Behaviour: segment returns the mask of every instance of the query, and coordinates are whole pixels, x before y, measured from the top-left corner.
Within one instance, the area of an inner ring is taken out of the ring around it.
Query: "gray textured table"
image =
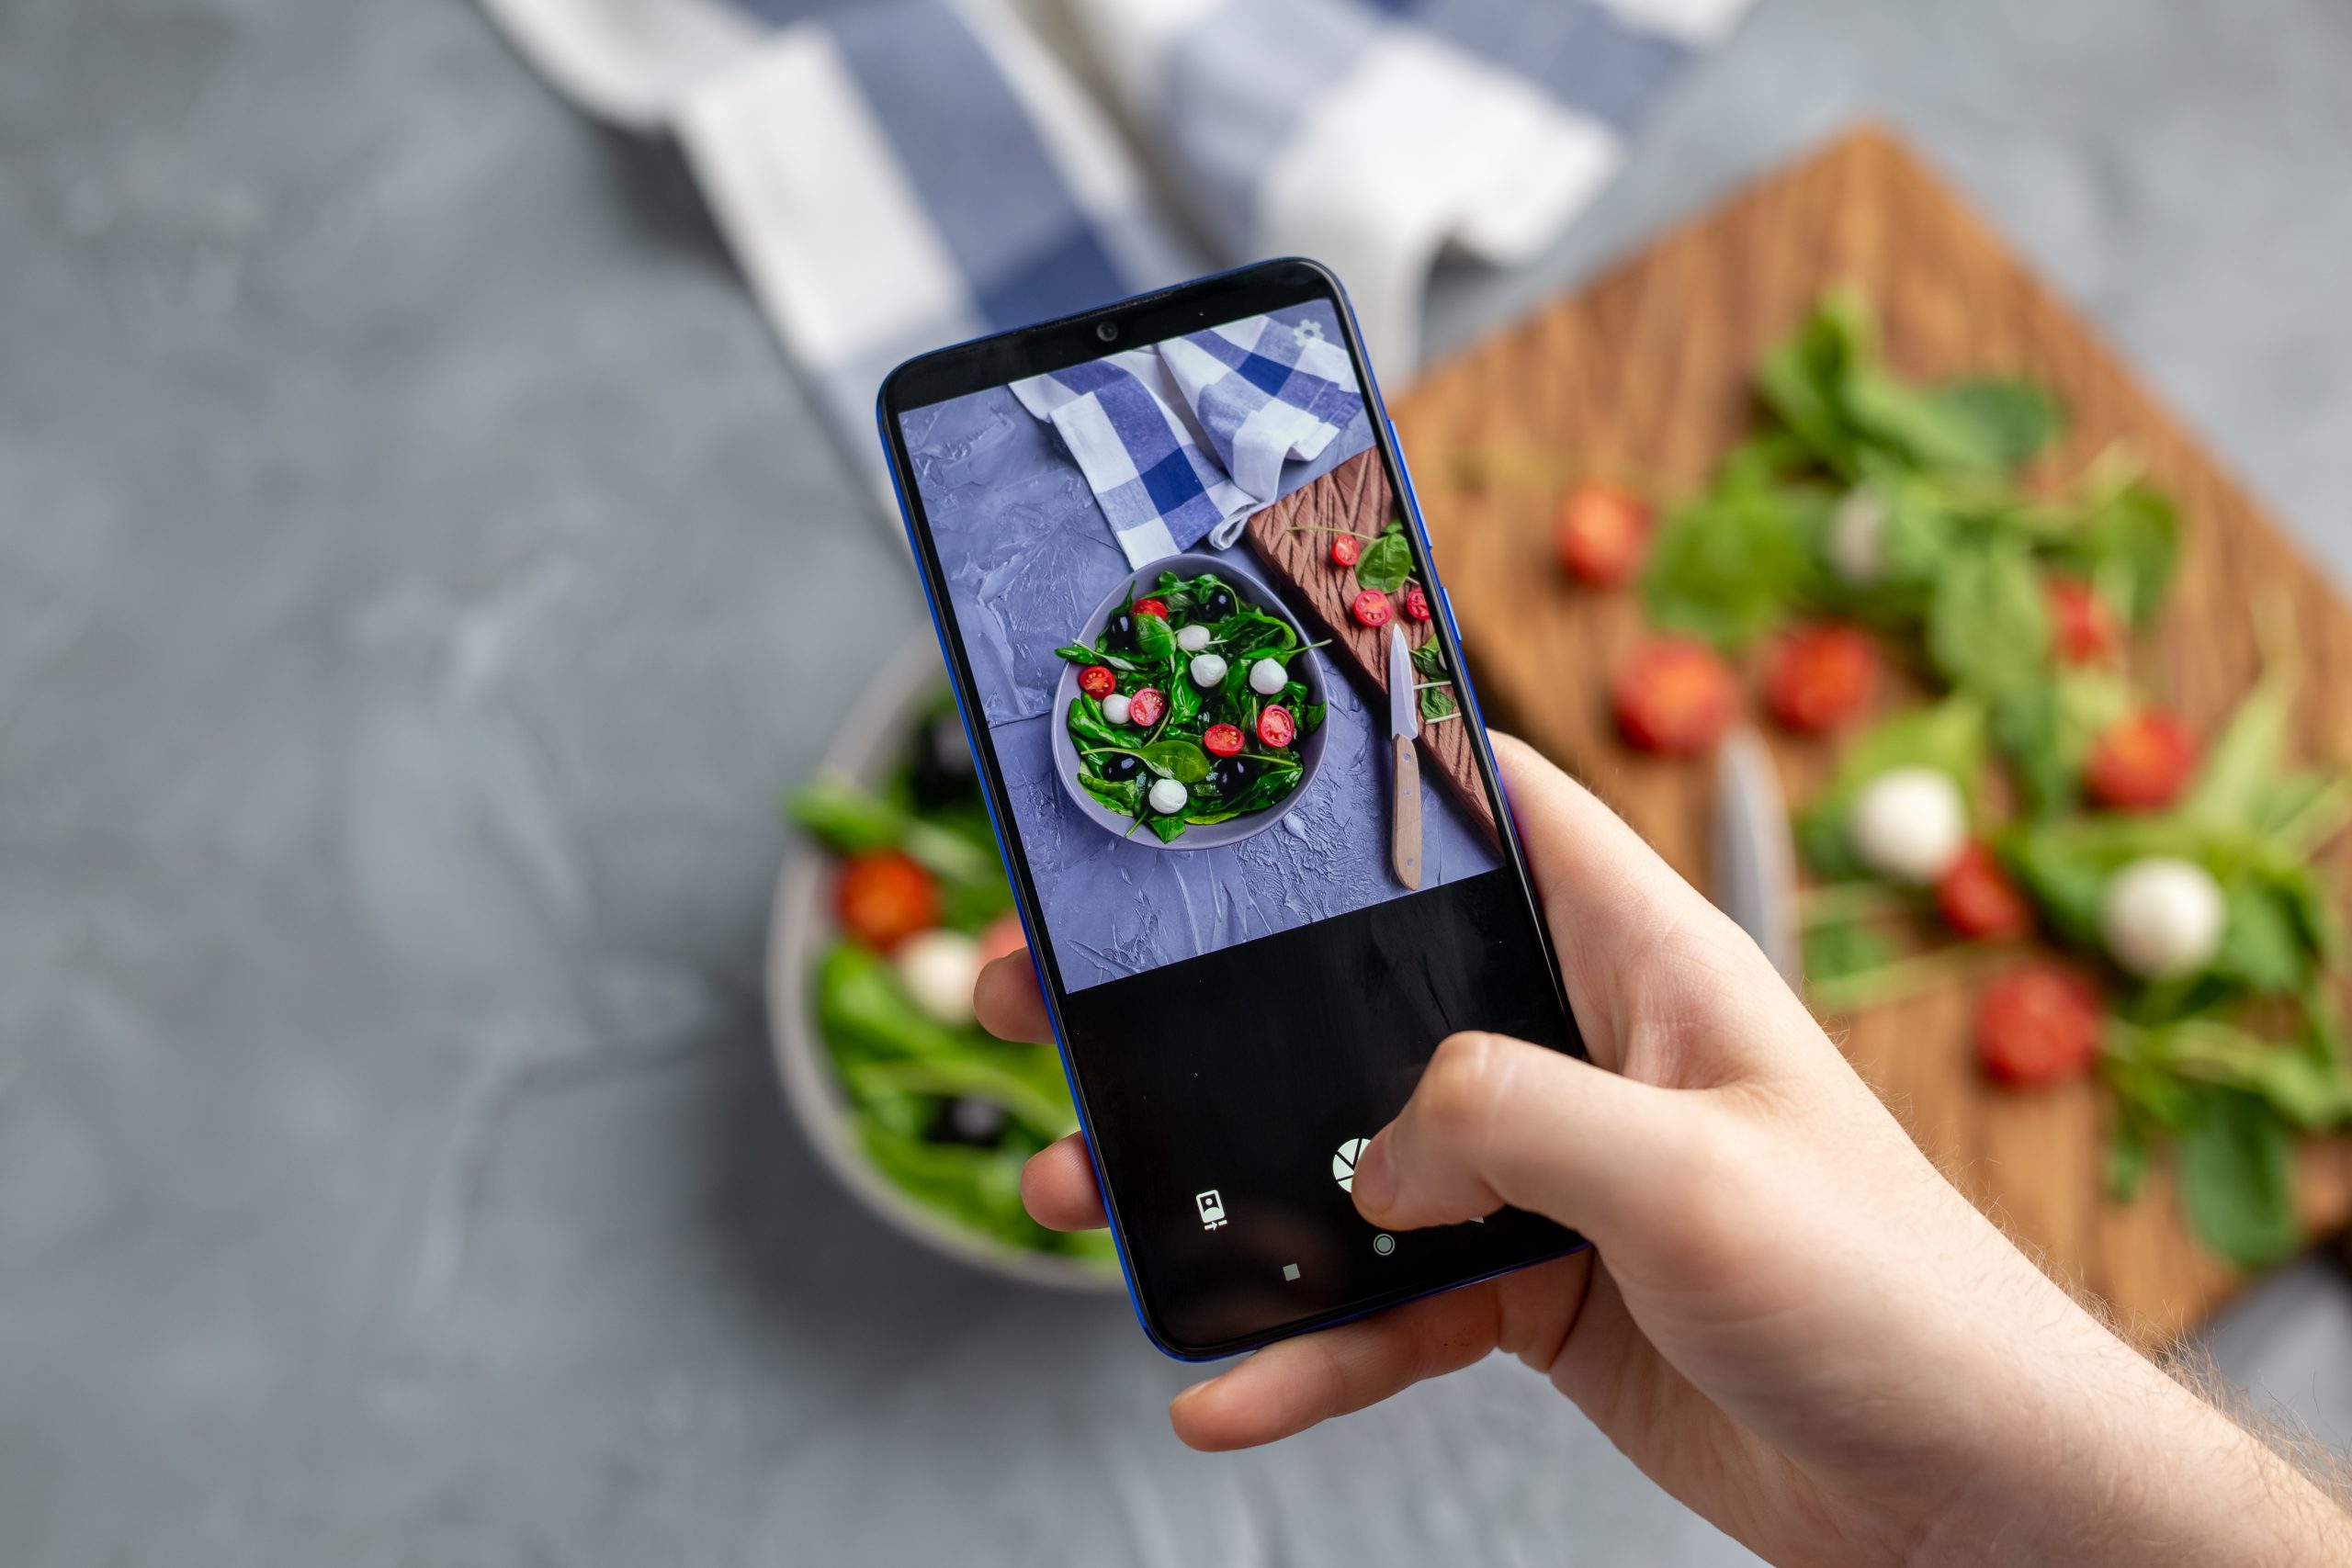
[[[747,301],[673,159],[584,126],[534,83],[462,0],[351,7],[254,0],[17,0],[0,12],[0,1562],[47,1564],[857,1562],[1726,1562],[1741,1554],[1653,1492],[1546,1389],[1498,1363],[1257,1457],[1193,1457],[1168,1438],[1159,1407],[1188,1374],[1148,1350],[1118,1302],[1046,1298],[985,1281],[876,1234],[820,1175],[785,1122],[765,1061],[757,980],[765,896],[784,840],[766,803],[822,746],[877,650],[919,624],[917,598]],[[2334,0],[1768,0],[1742,36],[1696,73],[1592,218],[1528,277],[1444,279],[1438,335],[1455,343],[1858,110],[1890,114],[1923,141],[2344,571],[2352,562],[2351,13]],[[2341,1291],[2306,1269],[2224,1328],[2223,1357],[2342,1431],[2352,1424]]]

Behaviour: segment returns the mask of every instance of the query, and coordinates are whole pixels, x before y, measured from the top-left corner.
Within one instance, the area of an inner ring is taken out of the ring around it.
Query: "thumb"
[[[1537,1213],[1597,1238],[1635,1219],[1643,1205],[1680,1186],[1671,1175],[1690,1120],[1676,1092],[1628,1079],[1573,1056],[1500,1035],[1466,1032],[1442,1042],[1402,1112],[1373,1139],[1357,1164],[1351,1190],[1361,1214],[1392,1230],[1462,1223],[1507,1205]]]

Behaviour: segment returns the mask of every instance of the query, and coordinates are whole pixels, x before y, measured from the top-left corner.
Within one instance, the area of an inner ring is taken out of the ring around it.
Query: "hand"
[[[1497,748],[1591,1063],[1494,1035],[1462,1033],[1442,1043],[1408,1104],[1360,1158],[1352,1193],[1365,1218],[1388,1230],[1461,1223],[1508,1204],[1546,1214],[1591,1238],[1595,1249],[1269,1348],[1178,1396],[1170,1410],[1178,1436],[1198,1449],[1233,1449],[1277,1439],[1503,1349],[1548,1378],[1662,1487],[1767,1558],[1785,1562],[2032,1559],[2099,1562],[2316,1560],[2324,1541],[2352,1552],[2342,1517],[2289,1466],[2124,1345],[2042,1274],[1937,1173],[1749,941],[1593,797],[1524,746],[1498,736]],[[1023,1201],[1041,1224],[1068,1230],[1106,1223],[1084,1147],[1073,1137],[1038,1155],[1023,1175]],[[986,1025],[1006,1038],[1046,1039],[1046,1018],[1024,954],[986,970],[978,998]]]

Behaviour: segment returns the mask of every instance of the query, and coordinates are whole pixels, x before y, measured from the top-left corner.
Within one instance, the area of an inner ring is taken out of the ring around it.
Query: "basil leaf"
[[[2209,1249],[2239,1267],[2251,1269],[2274,1262],[2293,1251],[2301,1240],[2294,1206],[2291,1137],[2277,1115],[2259,1100],[2238,1090],[2212,1089],[2203,1096],[2199,1116],[2181,1136],[2177,1158],[2182,1204],[2193,1230]]]

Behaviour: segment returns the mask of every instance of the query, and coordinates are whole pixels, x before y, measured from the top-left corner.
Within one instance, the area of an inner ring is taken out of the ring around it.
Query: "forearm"
[[[2352,1563],[2352,1522],[2323,1487],[2245,1427],[2164,1373],[2086,1316],[2082,1327],[2057,1354],[2043,1356],[2038,1414],[2015,1442],[1984,1464],[1960,1504],[1939,1520],[1917,1556],[1923,1562],[2064,1562],[2085,1568],[2207,1563],[2236,1565]]]

